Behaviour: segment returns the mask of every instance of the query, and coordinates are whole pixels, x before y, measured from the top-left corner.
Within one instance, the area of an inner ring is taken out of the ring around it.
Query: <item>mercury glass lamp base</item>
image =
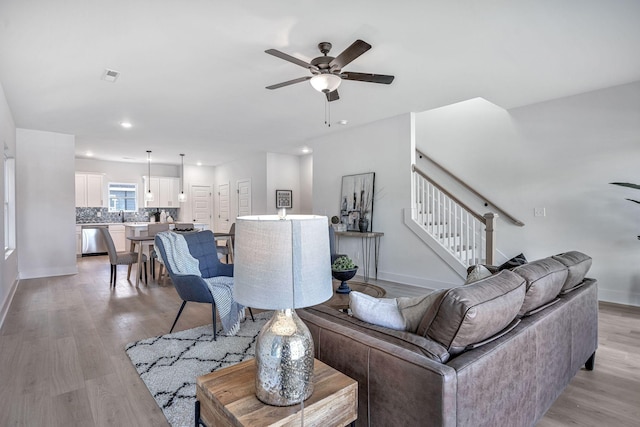
[[[269,405],[278,406],[289,406],[297,404],[310,397],[313,392],[314,346],[308,327],[300,319],[293,309],[274,310],[274,315],[263,327],[257,338],[255,354],[256,362],[256,377],[255,382],[257,399]]]

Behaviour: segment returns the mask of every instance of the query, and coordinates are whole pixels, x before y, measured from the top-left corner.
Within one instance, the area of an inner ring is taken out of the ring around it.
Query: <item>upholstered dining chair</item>
[[[212,231],[205,230],[198,233],[189,233],[184,235],[190,255],[198,261],[198,268],[201,275],[187,274],[177,274],[172,268],[170,263],[165,262],[165,266],[178,294],[183,301],[181,306],[170,330],[172,332],[187,302],[208,303],[212,305],[213,340],[216,340],[216,304],[212,294],[204,279],[221,276],[233,277],[234,265],[221,263],[217,256],[215,239]],[[161,257],[166,261],[167,253],[160,235],[155,237],[155,244]],[[255,322],[251,308],[248,308],[251,317]]]
[[[127,251],[120,252],[116,251],[115,245],[107,227],[99,229],[103,236],[105,242],[107,246],[107,250],[111,266],[110,283],[110,287],[112,286],[115,288],[117,277],[117,265],[128,265],[128,271],[127,278],[129,281],[132,268],[132,264],[137,263],[139,253]],[[142,258],[144,265],[145,284],[147,282],[147,257],[143,253]]]
[[[162,279],[163,271],[163,264],[161,258],[159,258],[156,252],[154,247],[151,247],[149,256],[150,260],[151,272],[152,277],[154,280],[156,276],[155,273],[156,269],[155,266],[155,262],[158,261],[159,269],[158,280]],[[168,231],[170,227],[168,223],[149,223],[147,230],[148,236],[155,236],[158,232]]]
[[[223,246],[217,246],[217,251],[220,256],[225,256],[227,265],[229,262],[229,257],[231,254],[231,259],[233,262],[233,250],[235,242],[235,221],[231,226],[229,230],[230,237],[226,239],[226,244]]]

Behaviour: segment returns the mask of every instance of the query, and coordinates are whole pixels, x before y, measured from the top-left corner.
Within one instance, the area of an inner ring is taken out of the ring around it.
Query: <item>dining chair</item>
[[[152,276],[154,280],[156,276],[156,271],[155,264],[158,260],[159,268],[158,280],[161,280],[163,275],[163,263],[161,258],[157,254],[155,248],[151,245],[149,254]],[[147,230],[148,236],[155,236],[158,232],[168,231],[170,227],[168,223],[149,223]]]
[[[118,252],[115,247],[113,240],[109,232],[108,228],[99,228],[100,231],[106,244],[111,267],[110,280],[110,287],[112,286],[115,288],[117,277],[117,265],[128,265],[127,279],[129,280],[132,267],[132,264],[137,263],[138,257],[138,253],[129,251]],[[145,254],[142,255],[142,260],[144,264],[144,275],[145,283],[147,283],[147,258]],[[140,274],[142,277],[142,272]]]
[[[226,256],[226,263],[229,264],[229,257],[231,254],[231,261],[233,261],[233,251],[235,240],[235,223],[232,224],[229,230],[230,237],[227,238],[224,246],[217,246],[217,252],[222,256]]]

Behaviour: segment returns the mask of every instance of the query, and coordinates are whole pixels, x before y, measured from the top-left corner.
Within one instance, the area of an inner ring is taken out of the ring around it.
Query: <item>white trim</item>
[[[19,281],[17,278],[12,284],[7,297],[0,313],[0,329],[3,326],[5,319],[10,307],[14,296],[18,286]]]
[[[47,277],[78,274],[77,265],[74,264],[73,266],[62,267],[42,268],[38,268],[30,270],[21,271],[19,275],[20,279],[29,279]]]

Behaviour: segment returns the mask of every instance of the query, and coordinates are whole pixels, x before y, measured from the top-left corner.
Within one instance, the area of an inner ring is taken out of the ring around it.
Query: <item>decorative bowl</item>
[[[348,280],[352,279],[355,275],[358,269],[357,265],[355,268],[347,270],[332,270],[332,276],[337,280],[341,281],[341,284],[336,291],[336,293],[340,293],[345,294],[352,292],[347,283]]]

